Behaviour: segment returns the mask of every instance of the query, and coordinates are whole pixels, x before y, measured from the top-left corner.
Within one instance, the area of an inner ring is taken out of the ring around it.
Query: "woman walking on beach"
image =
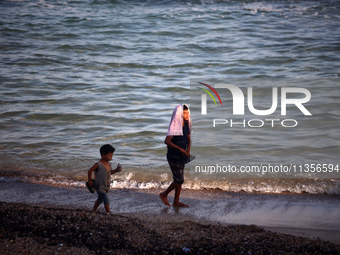
[[[171,206],[168,201],[167,197],[170,192],[175,189],[175,197],[173,202],[173,206],[188,207],[190,206],[179,202],[182,185],[184,181],[184,176],[183,172],[185,164],[190,161],[190,151],[191,143],[190,136],[192,128],[191,124],[190,111],[188,106],[184,104],[185,105],[179,105],[174,109],[165,141],[164,142],[167,146],[167,159],[171,170],[173,174],[173,178],[174,180],[167,189],[167,190],[159,194],[159,196],[164,204],[168,206]]]

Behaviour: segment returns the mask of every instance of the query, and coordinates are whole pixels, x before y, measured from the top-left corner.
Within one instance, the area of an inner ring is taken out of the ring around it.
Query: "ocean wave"
[[[209,180],[187,179],[183,185],[183,189],[198,190],[218,190],[228,192],[262,193],[269,193],[280,194],[284,193],[301,194],[305,193],[314,194],[319,194],[340,195],[340,179],[256,179],[252,180],[238,179],[231,179],[227,181],[217,180],[213,181]],[[167,174],[160,175],[159,181],[154,180],[148,181],[140,181],[133,179],[134,173],[129,173],[123,178],[118,178],[111,181],[110,187],[113,189],[131,189],[136,190],[140,189],[144,190],[153,189],[166,189],[171,183]],[[66,179],[62,176],[46,177],[29,176],[29,177],[8,176],[4,177],[0,177],[0,182],[21,182],[19,181],[51,185],[73,187],[85,187],[85,181]]]

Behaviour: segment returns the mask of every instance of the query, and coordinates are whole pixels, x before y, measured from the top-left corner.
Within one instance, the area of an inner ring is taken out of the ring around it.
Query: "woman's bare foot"
[[[171,206],[168,201],[167,196],[162,193],[160,193],[159,196],[163,203],[168,206]]]
[[[181,207],[189,207],[189,205],[184,204],[180,202],[173,202],[173,206],[176,207],[174,206]]]

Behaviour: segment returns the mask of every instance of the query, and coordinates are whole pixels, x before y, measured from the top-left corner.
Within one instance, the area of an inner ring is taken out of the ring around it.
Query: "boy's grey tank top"
[[[100,191],[105,192],[109,190],[110,183],[111,177],[111,164],[110,167],[110,171],[108,172],[103,164],[99,161],[97,162],[98,166],[98,170],[95,173],[95,179],[97,183],[98,181],[99,187],[97,191]]]

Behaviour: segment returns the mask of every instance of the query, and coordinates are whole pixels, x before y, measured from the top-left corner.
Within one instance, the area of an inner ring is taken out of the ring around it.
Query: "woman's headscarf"
[[[189,126],[189,134],[191,134],[192,128],[191,118],[190,114],[190,110],[188,106],[184,104],[184,105],[178,105],[174,110],[172,116],[169,126],[167,134],[167,136],[182,136],[183,134],[183,106],[185,105],[188,109],[189,113],[188,128]]]

